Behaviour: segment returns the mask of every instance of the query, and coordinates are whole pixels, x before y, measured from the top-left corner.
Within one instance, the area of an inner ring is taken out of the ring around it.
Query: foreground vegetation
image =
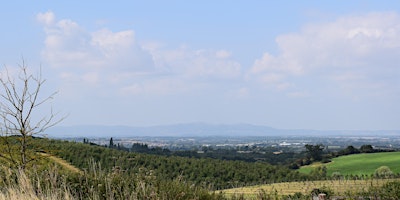
[[[93,162],[90,168],[79,174],[60,174],[59,169],[54,165],[47,170],[39,171],[32,169],[28,172],[20,171],[14,171],[3,168],[1,171],[3,177],[0,183],[2,189],[0,195],[0,199],[95,199],[157,199],[224,199],[223,194],[211,193],[204,188],[189,184],[178,177],[176,179],[169,181],[160,180],[149,171],[142,169],[141,173],[130,174],[119,170],[115,170],[111,172],[107,172],[101,168],[101,166]]]
[[[378,179],[356,180],[344,180],[307,181],[297,182],[278,183],[255,186],[228,189],[222,191],[226,196],[232,198],[240,196],[245,199],[256,199],[263,194],[272,197],[284,198],[287,197],[293,197],[309,199],[313,194],[316,195],[321,192],[329,195],[330,196],[343,197],[347,199],[352,199],[358,196],[360,197],[364,196],[366,197],[386,193],[385,195],[391,195],[389,191],[385,191],[385,188],[394,187],[400,187],[399,179]]]
[[[273,166],[264,162],[255,162],[231,161],[203,158],[186,158],[174,156],[162,156],[122,151],[95,145],[39,138],[32,138],[30,149],[36,149],[36,161],[26,166],[26,170],[19,170],[8,166],[0,158],[0,163],[4,163],[0,169],[0,199],[228,199],[310,199],[311,195],[323,192],[331,196],[345,197],[347,199],[354,199],[360,197],[379,197],[383,199],[396,199],[392,195],[400,195],[395,192],[400,190],[400,182],[396,179],[374,179],[370,176],[365,176],[363,180],[354,180],[344,176],[340,177],[336,180],[319,181],[312,175],[303,174],[282,166]],[[252,186],[243,188],[229,189],[242,186]]]
[[[240,161],[231,161],[212,159],[185,158],[174,156],[164,156],[127,152],[95,145],[39,138],[30,138],[30,152],[37,152],[30,155],[36,159],[23,169],[15,168],[4,160],[0,160],[3,166],[0,170],[0,177],[4,177],[0,183],[1,193],[5,199],[134,199],[225,199],[224,194],[217,192],[211,192],[219,189],[258,184],[296,180],[306,180],[307,176],[284,167],[273,166],[265,162],[251,163]],[[19,137],[9,137],[8,142],[15,145],[18,141]],[[18,157],[18,152],[11,156]]]
[[[312,197],[322,192],[328,195],[328,199],[332,197],[346,199],[398,199],[400,196],[400,182],[395,180],[358,180],[314,181],[268,184],[261,187],[251,187],[226,190],[218,192],[211,192],[207,189],[190,184],[179,177],[171,181],[164,181],[157,178],[149,171],[143,170],[142,173],[134,174],[128,174],[120,171],[106,172],[96,163],[92,163],[91,168],[80,174],[59,174],[59,170],[55,165],[44,171],[38,171],[32,170],[27,173],[20,171],[15,172],[8,169],[2,168],[2,173],[0,199],[51,199],[55,200],[60,199],[91,199],[95,200],[106,199],[130,199],[134,200],[145,199],[151,200],[188,199],[198,199],[211,200],[215,199],[224,200],[253,199],[306,199],[308,200]]]

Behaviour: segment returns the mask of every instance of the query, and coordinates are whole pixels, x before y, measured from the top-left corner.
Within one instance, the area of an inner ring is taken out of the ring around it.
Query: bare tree
[[[24,59],[19,67],[19,72],[14,76],[6,67],[4,74],[1,74],[0,81],[0,129],[2,136],[1,142],[4,147],[0,152],[0,157],[8,161],[13,166],[23,170],[26,168],[27,164],[37,159],[37,152],[32,147],[30,142],[33,136],[43,134],[44,131],[60,122],[64,117],[58,118],[51,108],[45,113],[39,113],[44,105],[55,96],[57,92],[52,93],[42,98],[41,93],[42,87],[45,82],[41,75],[41,70],[36,76],[29,73],[26,65]]]

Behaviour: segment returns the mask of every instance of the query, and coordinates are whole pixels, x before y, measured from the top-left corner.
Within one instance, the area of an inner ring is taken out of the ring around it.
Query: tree
[[[314,177],[319,179],[324,178],[327,176],[327,170],[326,166],[319,166],[317,167],[311,171],[310,175]]]
[[[360,147],[360,151],[363,153],[373,153],[374,151],[373,147],[371,146],[373,145],[363,145]]]
[[[109,148],[114,148],[115,146],[114,141],[113,143],[113,139],[111,136],[109,143]]]
[[[346,155],[357,154],[361,152],[356,148],[353,146],[351,145],[346,148],[340,151],[339,150],[339,155]]]
[[[307,153],[309,157],[316,161],[320,161],[322,159],[322,155],[324,147],[322,144],[313,145],[307,144],[305,146]]]
[[[12,73],[6,68],[4,73],[0,78],[0,129],[2,137],[2,143],[5,147],[0,150],[0,157],[8,161],[11,165],[20,169],[24,170],[27,164],[37,159],[37,154],[30,144],[33,136],[39,135],[49,128],[62,121],[64,117],[58,118],[57,114],[51,109],[47,114],[41,115],[43,106],[56,95],[56,92],[44,97],[41,96],[42,87],[45,81],[41,76],[41,72],[36,76],[29,73],[24,61],[19,67],[18,73]],[[16,74],[16,77],[11,76]]]

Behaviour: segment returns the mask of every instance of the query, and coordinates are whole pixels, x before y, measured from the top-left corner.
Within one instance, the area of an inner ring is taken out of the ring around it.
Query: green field
[[[324,164],[318,163],[311,165],[302,167],[298,170],[303,173],[308,173],[312,171],[315,167],[323,165],[327,167],[327,172],[329,176],[334,172],[340,172],[341,175],[369,175],[373,174],[375,170],[381,166],[387,166],[395,173],[400,173],[400,152],[387,152],[383,153],[379,153],[359,154],[344,156],[332,159],[332,162]]]
[[[354,193],[363,191],[367,191],[370,186],[381,186],[385,183],[392,181],[397,181],[400,179],[374,179],[356,180],[343,179],[339,180],[309,181],[271,184],[229,189],[223,191],[227,197],[239,194],[243,194],[246,199],[257,199],[256,197],[261,191],[265,191],[269,194],[271,194],[275,191],[282,195],[291,195],[297,192],[304,194],[310,194],[314,188],[328,188],[333,191],[337,195],[342,196],[349,192]],[[387,166],[395,173],[400,173],[400,152],[387,152],[385,153],[381,153],[359,154],[344,156],[332,159],[332,162],[324,164],[320,163],[316,163],[311,165],[302,167],[299,171],[303,173],[308,173],[318,166],[326,166],[328,175],[330,175],[334,172],[340,172],[341,175],[370,175],[374,173],[376,169],[382,166]]]

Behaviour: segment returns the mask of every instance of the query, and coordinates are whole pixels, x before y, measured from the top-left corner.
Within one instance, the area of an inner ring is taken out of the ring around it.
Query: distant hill
[[[187,124],[166,125],[143,127],[119,126],[86,125],[70,126],[59,126],[51,128],[50,130],[45,133],[52,137],[74,137],[79,136],[94,137],[105,136],[103,137],[116,136],[120,137],[139,136],[168,136],[179,137],[208,136],[254,136],[277,135],[281,130],[276,129],[266,126],[261,126],[246,124],[238,124],[230,125],[216,124],[194,123]]]
[[[327,130],[287,129],[277,129],[267,126],[244,124],[218,124],[196,123],[189,123],[185,124],[164,125],[143,127],[125,126],[114,126],[92,125],[62,126],[53,127],[45,133],[50,137],[79,137],[83,136],[88,137],[123,137],[146,136],[152,137],[159,136],[184,137],[224,136],[236,137],[249,136],[362,136],[390,136],[390,135],[394,136],[400,134],[400,130],[381,130],[377,131],[361,130]]]

